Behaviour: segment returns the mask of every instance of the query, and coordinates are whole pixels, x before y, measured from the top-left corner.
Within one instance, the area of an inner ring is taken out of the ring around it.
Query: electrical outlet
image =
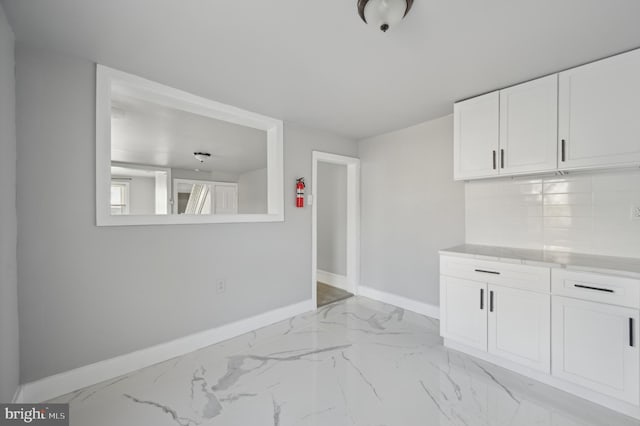
[[[221,279],[222,280],[218,280],[216,284],[216,290],[218,294],[224,293],[226,290],[226,281]]]

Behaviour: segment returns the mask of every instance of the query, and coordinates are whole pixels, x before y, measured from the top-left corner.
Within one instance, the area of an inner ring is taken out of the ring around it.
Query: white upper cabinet
[[[498,91],[456,103],[454,107],[454,179],[459,180],[539,173],[578,169],[623,167],[640,165],[640,54],[640,49]]]
[[[560,73],[559,112],[559,138],[561,142],[559,148],[559,169],[617,166],[627,164],[639,164],[640,157],[640,50],[629,52]]]
[[[454,179],[459,180],[486,177],[497,176],[499,172],[498,167],[499,134],[499,91],[487,94],[454,104]]]
[[[558,148],[557,139],[558,121],[557,117],[558,75],[552,75],[505,89],[500,91],[500,175],[508,175],[552,171],[557,170],[557,156]]]
[[[557,74],[454,104],[454,177],[458,180],[549,171],[557,170]]]

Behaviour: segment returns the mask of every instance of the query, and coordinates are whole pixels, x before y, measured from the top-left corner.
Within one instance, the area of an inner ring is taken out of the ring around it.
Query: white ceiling
[[[163,106],[122,94],[114,89],[112,98],[111,143],[112,161],[150,165],[192,170],[197,169],[203,172],[220,171],[235,174],[239,174],[267,167],[267,132]],[[208,152],[213,156],[202,164],[194,158],[193,152]]]
[[[357,15],[356,0],[188,0],[3,0],[19,42],[66,52],[232,105],[282,119],[359,138],[385,132],[451,113],[452,102],[640,46],[640,0],[417,0],[405,21],[385,34],[365,26]]]

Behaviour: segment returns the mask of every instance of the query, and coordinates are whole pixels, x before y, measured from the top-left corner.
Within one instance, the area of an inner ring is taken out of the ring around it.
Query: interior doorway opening
[[[318,307],[350,297],[357,293],[359,278],[359,218],[359,189],[360,161],[356,158],[314,151],[313,156],[312,187],[312,293],[314,304]]]

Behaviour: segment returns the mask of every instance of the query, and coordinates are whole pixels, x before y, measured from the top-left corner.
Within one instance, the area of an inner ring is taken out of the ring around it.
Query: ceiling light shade
[[[413,3],[413,0],[358,0],[358,11],[360,16],[364,22],[384,32],[399,23],[406,15],[409,11]]]
[[[193,154],[196,160],[197,160],[201,163],[203,163],[211,157],[211,154],[206,152],[194,152],[194,154]]]

